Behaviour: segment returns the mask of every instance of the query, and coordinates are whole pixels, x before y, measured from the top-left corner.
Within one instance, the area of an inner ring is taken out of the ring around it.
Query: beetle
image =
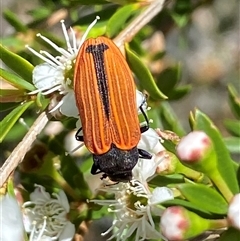
[[[146,131],[149,127],[149,122],[141,105],[140,108],[146,120],[147,126],[140,127],[139,123],[136,100],[136,86],[130,69],[124,57],[116,45],[111,40],[106,37],[100,37],[87,39],[83,44],[80,49],[76,59],[74,74],[74,89],[77,106],[82,124],[82,128],[77,131],[76,138],[79,141],[83,141],[88,150],[93,154],[93,162],[91,174],[104,173],[102,178],[109,177],[112,181],[119,182],[126,182],[132,179],[132,170],[136,164],[139,157],[149,159],[151,159],[151,154],[144,150],[136,148],[141,136],[141,132]],[[79,135],[82,130],[83,135]]]

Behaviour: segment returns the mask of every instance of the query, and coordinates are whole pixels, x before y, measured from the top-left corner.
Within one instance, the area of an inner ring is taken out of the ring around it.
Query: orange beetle
[[[151,155],[147,152],[136,147],[141,137],[141,132],[148,129],[148,125],[140,128],[139,124],[136,100],[136,87],[130,70],[122,54],[113,41],[105,37],[97,37],[99,38],[86,40],[81,47],[76,59],[74,78],[74,89],[77,106],[82,124],[82,128],[76,133],[76,139],[84,142],[89,151],[93,154],[93,159],[94,163],[91,170],[91,174],[96,174],[101,172],[105,173],[102,178],[108,177],[113,181],[129,181],[132,177],[132,169],[136,164],[139,157],[150,159]],[[148,123],[146,115],[141,107],[140,107],[147,122]],[[83,137],[79,134],[82,129]]]

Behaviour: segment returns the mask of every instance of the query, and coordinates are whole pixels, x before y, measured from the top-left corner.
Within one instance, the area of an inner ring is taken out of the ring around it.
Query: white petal
[[[27,233],[30,233],[32,229],[32,223],[34,219],[34,213],[30,210],[32,209],[26,208],[23,211],[23,220],[24,228]]]
[[[152,193],[152,196],[149,201],[150,201],[151,204],[157,204],[165,201],[174,199],[173,193],[171,189],[164,187],[158,187],[154,189]]]
[[[19,205],[15,199],[7,194],[7,195],[1,198],[0,201],[0,240],[3,241],[22,241],[23,239],[23,227],[22,216]]]
[[[62,100],[63,102],[60,108],[61,113],[64,115],[69,117],[73,117],[78,118],[79,114],[76,104],[75,95],[74,96],[74,91],[69,91],[63,98]]]
[[[138,90],[136,90],[136,97],[137,107],[139,108],[141,105],[144,111],[145,109],[146,111],[147,105],[146,99],[144,94]]]
[[[44,187],[40,185],[36,185],[36,187],[34,191],[34,193],[33,191],[30,195],[30,200],[34,202],[37,201],[42,200],[47,201],[51,199],[51,197],[49,193],[45,191],[45,188]]]
[[[153,176],[156,170],[157,165],[156,164],[154,158],[150,159],[139,159],[138,163],[137,164],[134,168],[132,172],[133,173],[133,177],[141,182],[146,182],[149,177]]]
[[[59,241],[71,241],[75,233],[75,227],[71,222],[67,222],[67,223],[64,229],[59,238]]]
[[[59,198],[60,198],[61,206],[63,206],[67,213],[69,212],[70,208],[68,200],[66,195],[61,189],[58,194]]]
[[[43,236],[41,237],[40,241],[52,241],[53,240],[51,237],[48,237],[48,236]],[[55,239],[54,239],[55,240]]]
[[[230,222],[236,229],[240,230],[240,193],[239,193],[235,195],[232,199],[229,206],[228,214],[228,218]]]
[[[33,73],[33,84],[39,89],[50,89],[56,85],[60,83],[59,81],[64,78],[63,73],[63,71],[52,66],[47,63],[43,63],[43,64],[38,65],[34,68]]]
[[[157,135],[156,131],[155,131],[151,128],[149,128],[146,132],[142,133],[141,138],[139,142],[137,147],[140,149],[142,149],[150,152],[151,153],[155,153],[155,154],[162,150],[164,150],[164,147],[160,144],[159,140],[159,136]]]
[[[149,239],[157,239],[157,240],[161,238],[163,238],[163,236],[155,229],[157,228],[153,228],[149,223],[150,222],[145,222],[144,225],[145,223],[145,227],[144,227],[146,231],[146,238]]]

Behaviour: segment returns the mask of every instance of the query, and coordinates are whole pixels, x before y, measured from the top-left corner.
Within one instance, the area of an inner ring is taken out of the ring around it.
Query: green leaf
[[[226,146],[229,151],[229,152],[237,154],[240,154],[240,138],[238,137],[226,137],[228,138],[224,138],[224,141]]]
[[[177,24],[179,28],[181,28],[185,27],[188,22],[189,22],[190,16],[191,15],[185,14],[186,15],[181,15],[176,13],[172,13],[171,16],[176,24]]]
[[[154,100],[160,100],[167,99],[167,95],[166,97],[158,88],[149,70],[143,63],[138,56],[131,51],[127,46],[126,49],[126,56],[130,67],[135,74],[138,79],[140,83],[140,86],[147,91]]]
[[[98,220],[103,217],[105,217],[109,215],[108,207],[106,206],[99,206],[100,209],[92,213],[92,219],[94,220]]]
[[[219,241],[239,241],[240,233],[240,231],[233,228],[229,228],[229,229],[223,232],[220,237]]]
[[[14,190],[14,187],[13,178],[9,178],[7,182],[7,191],[9,195],[15,198],[16,198]]]
[[[36,102],[37,107],[38,107],[42,110],[44,110],[48,105],[50,101],[49,98],[47,98],[39,92],[37,95]]]
[[[25,111],[26,110],[35,102],[33,101],[29,101],[17,107],[4,118],[0,123],[0,131],[1,129],[0,136],[0,143],[1,143],[7,134],[19,118]]]
[[[51,9],[49,7],[43,6],[39,6],[39,7],[35,9],[30,9],[32,10],[28,11],[28,13],[33,19],[34,17],[34,21],[38,20],[42,20],[48,17],[49,17],[49,16],[51,13]]]
[[[20,102],[24,100],[25,91],[24,90],[12,89],[0,89],[0,103],[13,102]]]
[[[18,16],[11,11],[7,9],[5,11],[4,9],[3,15],[6,20],[11,26],[13,26],[17,33],[18,32],[26,32],[28,30],[26,26],[27,25],[22,24],[22,22],[20,21]]]
[[[26,89],[30,91],[33,91],[35,88],[32,84],[26,81],[15,74],[11,73],[4,69],[0,69],[0,75],[4,80],[18,89]]]
[[[174,143],[170,140],[165,140],[164,138],[164,142],[162,144],[165,149],[172,153],[176,155],[176,144]]]
[[[182,69],[182,65],[180,63],[172,67],[167,68],[161,72],[157,78],[157,85],[162,92],[166,95],[168,96],[169,100],[175,100],[179,99],[188,93],[191,89],[191,85],[187,85],[176,88],[178,87],[176,87],[179,82],[180,82]]]
[[[35,119],[33,115],[30,119],[29,117],[24,118],[24,122],[26,123],[26,126],[21,123],[19,122],[21,121],[17,121],[15,124],[8,133],[4,139],[4,142],[11,142],[13,143],[20,142],[24,136],[27,132],[28,131],[27,128],[33,124]]]
[[[173,175],[168,175],[162,176],[158,175],[151,180],[150,183],[151,186],[154,185],[158,187],[162,187],[174,184],[184,183],[184,176],[180,174],[171,174]]]
[[[84,178],[84,177],[83,173],[79,173],[81,174],[75,175],[73,179],[74,179],[75,185],[77,185],[79,190],[80,190],[82,200],[84,200],[85,202],[85,200],[90,198],[91,196],[91,192],[89,188],[88,184]]]
[[[129,44],[129,48],[139,56],[145,56],[146,54],[146,50],[143,48],[142,43],[142,38],[143,40],[142,36],[135,36]]]
[[[236,117],[236,118],[240,118],[240,98],[238,96],[236,89],[235,90],[234,86],[230,85],[228,87],[229,101],[231,108]]]
[[[90,198],[91,194],[90,190],[87,183],[86,182],[83,177],[83,174],[78,167],[72,157],[63,155],[61,161],[61,169],[63,176],[67,181],[71,187],[73,187],[76,192],[77,192],[79,197],[83,200]]]
[[[84,158],[84,163],[83,161],[80,165],[80,170],[84,173],[90,173],[91,168],[93,164],[93,159],[92,155],[88,155],[88,156]]]
[[[192,184],[185,183],[187,184],[178,184],[177,187],[185,198],[195,205],[202,209],[212,213],[219,214],[226,214],[228,209],[228,204],[222,196],[215,190],[202,184]]]
[[[12,109],[17,107],[19,104],[14,102],[12,103],[0,103],[0,112],[8,111]]]
[[[76,26],[84,26],[88,27],[91,22],[98,16],[100,17],[100,19],[94,27],[95,28],[99,23],[103,21],[104,23],[105,21],[107,22],[118,8],[118,6],[116,5],[109,5],[103,8],[97,9],[94,11],[86,15],[85,13],[82,17],[78,17],[76,21],[71,25]],[[91,29],[90,33],[92,31]]]
[[[184,207],[201,215],[203,214],[203,218],[206,214],[208,217],[212,214],[211,213],[204,209],[203,209],[200,207],[196,205],[195,204],[185,200],[177,199],[177,198],[175,199],[166,201],[160,204],[166,207],[173,206],[180,206]]]
[[[33,65],[31,64],[26,60],[20,56],[12,52],[5,48],[0,44],[0,57],[3,62],[10,68],[24,79],[29,82],[33,81],[32,80],[32,77]]]
[[[177,100],[183,97],[191,91],[192,87],[191,85],[183,85],[185,86],[181,86],[172,90],[167,96],[168,96],[169,100]]]
[[[157,85],[160,90],[166,95],[168,96],[168,95],[174,88],[179,81],[181,76],[181,64],[178,64],[175,66],[167,68],[161,72],[157,78]]]
[[[162,52],[158,52],[151,57],[152,62],[153,61],[157,61],[163,58],[166,54],[166,52],[164,51],[160,51]]]
[[[214,145],[214,146],[218,160],[218,169],[221,174],[222,177],[225,181],[231,191],[235,194],[239,192],[239,188],[238,186],[236,177],[232,163],[232,160],[222,137],[219,131],[216,127],[212,122],[205,114],[198,110],[196,110],[195,113],[195,117],[193,125],[195,131],[196,130],[201,130],[205,132],[211,139]]]
[[[130,4],[122,7],[115,12],[109,20],[106,27],[106,34],[109,38],[113,38],[121,30],[130,16],[134,14],[136,10],[140,7],[140,4]]]
[[[230,133],[235,136],[236,136],[240,137],[240,121],[236,120],[225,120],[224,123],[225,126],[229,132]]]
[[[167,103],[166,101],[161,103],[160,113],[161,121],[162,119],[163,128],[166,130],[170,130],[174,132],[178,135],[181,136],[185,135],[185,132],[180,123],[177,116],[176,116],[168,102]]]

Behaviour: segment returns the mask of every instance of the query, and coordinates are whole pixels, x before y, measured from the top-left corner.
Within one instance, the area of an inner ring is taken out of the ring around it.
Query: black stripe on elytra
[[[86,52],[89,53],[90,53],[94,56],[93,57],[95,68],[95,70],[97,78],[98,89],[102,100],[105,113],[107,118],[109,119],[110,113],[110,108],[108,91],[107,78],[106,72],[104,64],[104,56],[103,52],[109,48],[106,44],[102,43],[101,44],[95,45],[90,45],[86,48]]]

